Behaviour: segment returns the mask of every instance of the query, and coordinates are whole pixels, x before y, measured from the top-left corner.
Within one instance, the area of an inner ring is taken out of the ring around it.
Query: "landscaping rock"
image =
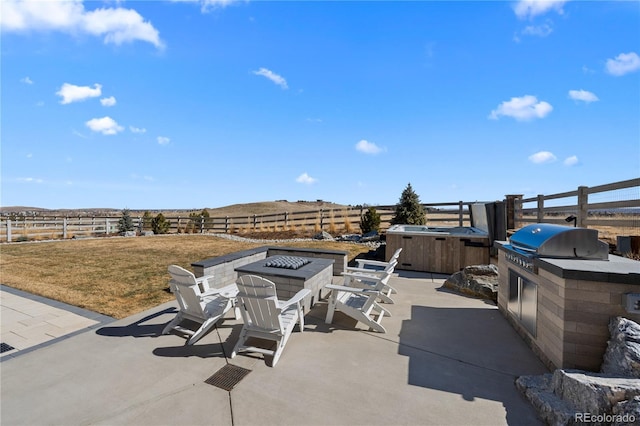
[[[498,269],[496,265],[474,265],[465,267],[463,270],[456,273],[451,276],[444,282],[443,286],[450,289],[455,290],[463,294],[481,298],[490,299],[497,302],[498,274]]]
[[[640,395],[640,381],[628,378],[609,377],[600,373],[595,373],[576,370],[556,370],[553,375],[552,386],[554,393],[563,400],[570,401],[579,412],[597,414],[611,414],[614,406],[622,401],[629,400]]]
[[[549,425],[567,425],[574,419],[576,411],[574,407],[567,401],[560,398],[553,392],[552,383],[552,379],[553,375],[551,373],[537,376],[521,376],[515,381],[516,386],[524,395],[534,407],[539,417]]]
[[[125,231],[124,234],[125,237],[133,237],[137,236],[137,235],[136,231]]]
[[[591,416],[588,422],[595,425],[625,425],[640,424],[640,382],[638,378],[640,335],[640,327],[637,323],[621,317],[611,319],[610,326],[611,338],[600,373],[577,370],[557,370],[552,374],[537,376],[521,376],[516,381],[516,386],[531,403],[545,422],[552,425],[567,425],[582,424],[587,416]]]
[[[370,232],[363,234],[360,239],[362,241],[378,241],[380,238],[379,233],[376,231],[370,231]]]
[[[613,407],[612,414],[616,416],[615,426],[628,426],[637,425],[640,420],[640,397],[637,396],[632,399],[619,402]]]
[[[143,231],[142,234],[144,236],[153,236],[154,234],[154,232],[152,231]]]
[[[611,335],[601,368],[601,372],[612,376],[640,378],[640,325],[628,319],[621,317],[611,318],[609,325],[609,330]]]
[[[318,240],[326,240],[331,241],[335,240],[334,239],[332,235],[325,231],[323,231],[313,236],[313,239]]]

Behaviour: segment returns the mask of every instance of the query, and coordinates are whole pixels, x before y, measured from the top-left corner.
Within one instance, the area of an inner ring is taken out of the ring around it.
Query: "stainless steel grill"
[[[516,232],[510,237],[510,244],[503,245],[507,260],[533,272],[537,272],[535,269],[533,259],[538,258],[580,259],[585,260],[608,260],[608,246],[605,242],[598,240],[598,230],[543,223],[527,225]]]
[[[598,231],[593,229],[579,228],[543,223],[529,225],[514,233],[510,239],[511,247],[529,253],[537,257],[566,258],[587,259],[608,260],[608,245],[598,239]]]

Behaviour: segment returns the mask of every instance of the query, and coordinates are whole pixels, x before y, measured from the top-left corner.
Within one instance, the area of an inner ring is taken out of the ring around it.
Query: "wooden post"
[[[320,230],[323,231],[324,229],[324,213],[323,215],[324,210],[322,209],[320,209]]]
[[[105,218],[105,235],[108,235],[110,231],[110,227],[109,218]]]
[[[68,222],[67,224],[67,219],[66,216],[63,220],[63,239],[66,239],[67,237],[67,228]]]
[[[463,201],[459,201],[459,226],[462,227],[463,225],[463,209],[464,205]]]
[[[523,194],[512,194],[510,195],[506,195],[506,212],[507,216],[506,221],[507,229],[516,229],[516,222],[523,216],[521,211],[522,207],[519,201],[523,198]]]
[[[257,223],[257,216],[255,213],[253,216],[253,231],[257,230],[256,229]]]
[[[7,242],[12,242],[11,224],[11,219],[7,219],[6,223],[7,229]]]
[[[204,233],[204,217],[202,214],[200,217],[200,232],[201,234]]]
[[[285,211],[284,216],[284,224],[286,230],[288,227],[288,213],[289,212]]]
[[[229,229],[229,216],[225,216],[225,233],[228,233]]]
[[[577,199],[578,197],[577,226],[580,227],[586,227],[586,221],[588,217],[588,186],[580,186],[578,188]]]
[[[544,220],[544,195],[539,194],[537,197],[537,222],[541,224]]]

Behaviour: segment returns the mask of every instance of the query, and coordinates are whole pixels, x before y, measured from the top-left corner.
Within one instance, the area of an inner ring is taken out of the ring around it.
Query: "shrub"
[[[122,212],[122,217],[119,219],[118,224],[118,229],[119,233],[124,234],[125,232],[132,231],[135,229],[132,218],[131,217],[129,209],[125,208]]]
[[[160,212],[152,221],[152,229],[155,234],[164,234],[168,233],[170,226],[170,222],[166,220],[165,216]]]
[[[369,207],[367,211],[362,215],[360,222],[360,228],[362,233],[365,234],[372,231],[379,231],[381,220],[380,213],[379,215],[374,207]]]
[[[329,227],[329,233],[333,235],[337,234],[337,229],[333,210],[330,210]]]
[[[147,231],[152,230],[152,226],[153,218],[150,212],[149,211],[145,211],[142,218],[142,229]]]
[[[349,215],[348,210],[345,209],[343,212],[344,224],[343,224],[345,232],[345,233],[349,233],[348,234],[353,232],[353,227],[349,218],[348,213]]]
[[[188,226],[188,232],[201,232],[208,224],[208,220],[210,216],[209,212],[204,208],[200,213],[191,213],[189,216],[190,220]]]
[[[409,183],[402,193],[398,205],[397,203],[394,217],[390,221],[391,224],[401,224],[422,225],[426,224],[426,214],[418,195],[413,190],[410,183]]]

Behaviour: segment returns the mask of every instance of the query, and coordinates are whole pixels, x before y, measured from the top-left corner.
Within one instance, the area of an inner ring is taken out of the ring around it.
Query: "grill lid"
[[[598,239],[598,231],[593,229],[571,227],[545,223],[539,223],[526,226],[515,232],[510,239],[511,245],[515,248],[539,257],[594,259],[608,260],[608,245]]]

